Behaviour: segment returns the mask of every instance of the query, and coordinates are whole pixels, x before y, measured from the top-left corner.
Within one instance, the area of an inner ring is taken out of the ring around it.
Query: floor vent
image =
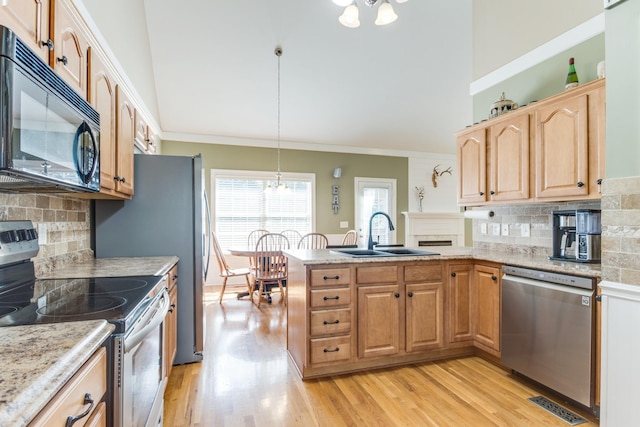
[[[560,406],[554,402],[542,396],[538,396],[527,399],[532,402],[554,415],[573,426],[587,422],[587,420],[564,408]]]

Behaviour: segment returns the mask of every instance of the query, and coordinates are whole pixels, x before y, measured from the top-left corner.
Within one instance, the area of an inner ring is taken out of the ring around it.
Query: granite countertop
[[[72,322],[0,328],[0,340],[3,344],[0,361],[0,426],[25,426],[35,417],[112,333],[114,326],[103,320]]]
[[[176,256],[159,256],[157,257],[125,257],[103,258],[95,258],[87,262],[83,262],[67,265],[51,272],[40,275],[39,278],[45,279],[60,278],[76,278],[109,277],[146,276],[161,276],[167,273],[180,259]]]
[[[475,250],[471,247],[463,247],[443,246],[441,247],[421,247],[416,249],[439,253],[439,255],[427,256],[409,256],[373,257],[351,257],[334,253],[327,249],[305,250],[293,250],[285,251],[288,257],[294,258],[307,265],[346,264],[399,262],[429,260],[442,260],[465,259],[494,262],[502,264],[531,268],[595,278],[601,278],[601,264],[564,262],[548,260],[548,257],[493,251],[483,251]]]

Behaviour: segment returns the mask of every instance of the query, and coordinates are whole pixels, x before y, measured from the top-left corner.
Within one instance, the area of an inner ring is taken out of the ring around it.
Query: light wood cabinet
[[[492,265],[476,264],[474,268],[473,293],[474,307],[474,327],[473,331],[474,339],[474,345],[497,357],[500,357],[500,330],[501,308],[500,300],[501,296],[501,286],[500,267],[497,265]]]
[[[425,351],[444,347],[444,292],[442,282],[429,283],[407,284],[406,289],[405,322],[406,320],[406,351],[410,352]]]
[[[97,425],[104,425],[100,415],[95,415],[99,418],[91,418],[95,412],[100,410],[100,404],[107,390],[107,357],[105,348],[101,347],[73,376],[67,383],[29,425],[30,427],[65,426],[68,417],[83,414],[89,407],[93,408],[82,418],[78,420],[78,425],[82,425],[89,419]]]
[[[116,165],[116,173],[114,177],[116,191],[129,197],[133,195],[134,191],[134,134],[135,130],[134,115],[134,108],[131,102],[121,86],[117,84],[116,89],[116,139],[115,137],[117,158]]]
[[[38,55],[47,63],[49,63],[49,45],[53,46],[53,42],[49,40],[49,0],[4,0],[0,6],[0,25],[9,28]]]
[[[168,287],[170,303],[169,312],[165,320],[164,327],[164,335],[165,339],[164,350],[165,376],[169,378],[177,350],[177,328],[178,310],[177,301],[178,289],[177,285],[178,277],[178,268],[176,263],[167,274],[168,278]]]
[[[73,13],[72,6],[68,0],[51,0],[51,30],[54,49],[50,51],[50,64],[54,71],[86,100],[88,91],[88,51],[89,46],[87,33],[82,29],[82,25],[77,15]]]
[[[448,287],[447,286],[448,302],[448,319],[449,328],[448,343],[468,342],[473,340],[473,324],[472,320],[473,306],[473,296],[472,289],[474,265],[472,261],[471,263],[451,264],[447,266]]]
[[[511,113],[491,125],[488,129],[488,167],[489,173],[488,192],[490,201],[495,202],[516,201],[529,199],[530,195],[529,186],[529,167],[530,163],[529,152],[529,113]]]
[[[364,286],[358,287],[358,356],[361,358],[374,357],[397,354],[400,350],[400,294],[397,283],[390,285]]]
[[[456,134],[459,176],[458,195],[458,204],[470,206],[510,202],[548,202],[597,199],[601,197],[601,183],[604,176],[605,136],[605,79],[600,79],[465,129]]]
[[[487,200],[486,191],[486,179],[487,175],[486,168],[487,164],[486,157],[486,132],[485,128],[472,128],[471,130],[463,131],[457,135],[457,154],[459,175],[458,190],[458,204],[482,204]]]

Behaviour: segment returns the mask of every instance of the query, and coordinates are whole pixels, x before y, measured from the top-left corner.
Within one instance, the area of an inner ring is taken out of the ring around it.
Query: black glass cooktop
[[[17,283],[5,283],[0,288],[0,326],[8,326],[38,324],[85,320],[104,319],[116,325],[116,333],[124,333],[134,317],[138,307],[145,304],[145,296],[151,292],[161,280],[160,276],[143,276],[139,277],[79,278],[69,279],[32,279]]]

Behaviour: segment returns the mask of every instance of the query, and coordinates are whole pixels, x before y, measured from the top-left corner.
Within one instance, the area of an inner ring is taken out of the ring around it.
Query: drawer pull
[[[341,277],[338,275],[334,276],[323,276],[323,280],[337,280]]]
[[[339,324],[340,321],[338,319],[336,320],[331,322],[329,321],[324,321],[323,324],[326,325],[335,324]]]
[[[83,405],[91,404],[83,413],[75,416],[69,416],[66,421],[65,427],[70,427],[77,421],[87,416],[94,408],[95,402],[92,398],[90,393],[85,393]]]
[[[338,347],[334,348],[336,349],[326,349],[325,347],[324,351],[323,349],[324,353],[334,352],[337,352],[341,349]]]
[[[341,298],[338,296],[330,297],[327,296],[323,297],[324,302],[325,301],[332,300],[338,300]]]

